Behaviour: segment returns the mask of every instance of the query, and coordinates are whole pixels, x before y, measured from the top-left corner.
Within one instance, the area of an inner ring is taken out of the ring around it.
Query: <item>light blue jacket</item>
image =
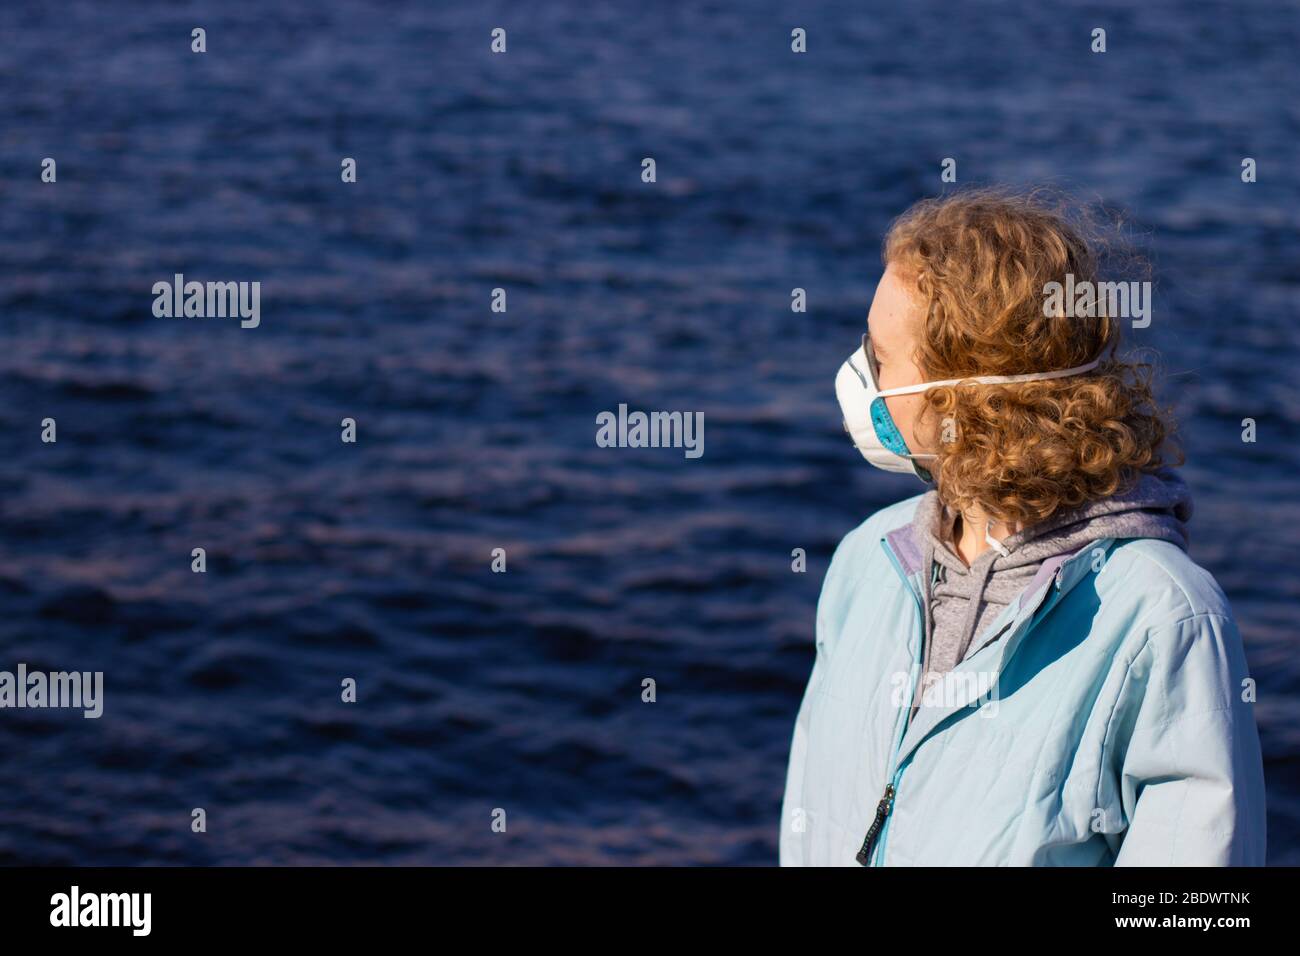
[[[904,726],[922,664],[921,555],[909,525],[920,495],[877,512],[843,539],[832,557],[817,608],[815,661],[794,728],[778,846],[781,865],[1142,865],[1264,865],[1266,836],[1262,758],[1244,649],[1227,600],[1214,579],[1174,544],[1153,539],[1105,539],[1044,564],[1034,580],[988,629],[972,641],[966,657],[924,700],[911,726]]]

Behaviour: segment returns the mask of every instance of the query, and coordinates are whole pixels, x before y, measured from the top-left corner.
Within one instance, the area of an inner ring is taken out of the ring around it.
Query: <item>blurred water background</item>
[[[813,606],[834,544],[874,509],[922,490],[917,481],[870,470],[842,433],[832,376],[865,327],[885,225],[915,199],[940,192],[939,163],[955,156],[960,182],[1053,183],[1126,211],[1159,277],[1151,327],[1126,333],[1128,344],[1160,350],[1164,397],[1178,408],[1195,502],[1192,553],[1227,591],[1247,643],[1267,764],[1270,863],[1300,864],[1300,575],[1300,349],[1298,9],[1294,3],[561,3],[14,3],[0,8],[0,665],[105,671],[105,717],[56,710],[0,712],[0,862],[12,864],[510,863],[773,864],[790,729],[812,661]],[[595,447],[595,415],[618,407],[705,412],[705,454]],[[180,272],[190,279],[262,282],[262,322],[153,318],[151,285]],[[357,678],[360,702],[340,703],[341,678]],[[794,26],[808,29],[808,55],[789,52]],[[490,54],[489,32],[507,28],[508,54]],[[657,159],[659,183],[640,182],[642,157]],[[357,158],[358,183],[340,182],[341,158]],[[207,809],[208,833],[190,833],[191,808]],[[789,310],[793,287],[808,289],[809,313]],[[45,156],[58,160],[58,184],[39,182]],[[42,418],[57,419],[57,445],[39,441]],[[208,573],[189,571],[193,547],[207,548]],[[357,419],[357,444],[340,442],[341,418]],[[506,548],[508,573],[490,573],[491,549]],[[791,549],[808,550],[808,573],[791,573]],[[1240,182],[1245,156],[1258,160],[1259,183]],[[1095,26],[1108,29],[1108,52],[1089,52]],[[496,286],[508,289],[508,313],[488,310]],[[207,29],[207,54],[189,51],[194,26]],[[658,703],[640,702],[643,678],[657,680]],[[1240,440],[1245,417],[1257,419],[1258,442]],[[506,835],[489,828],[496,807],[508,812]]]

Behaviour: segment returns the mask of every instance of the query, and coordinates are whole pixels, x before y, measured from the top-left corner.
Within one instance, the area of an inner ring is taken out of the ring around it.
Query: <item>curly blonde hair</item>
[[[926,392],[916,427],[938,455],[931,468],[942,502],[962,511],[977,509],[1012,526],[1044,520],[1058,511],[1127,490],[1140,474],[1164,466],[1174,430],[1173,414],[1156,406],[1151,386],[1152,365],[1118,358],[1120,324],[1111,316],[1072,317],[1044,315],[1046,284],[1097,280],[1104,245],[1092,237],[1086,216],[1071,217],[1064,203],[1048,201],[1045,194],[981,188],[918,202],[893,223],[884,242],[883,257],[911,287],[925,311],[916,360],[928,380],[1060,370],[1103,358],[1092,372],[1054,380],[935,388]]]

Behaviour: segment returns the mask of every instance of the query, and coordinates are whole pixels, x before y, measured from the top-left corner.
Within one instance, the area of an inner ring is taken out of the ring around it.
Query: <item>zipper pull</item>
[[[892,783],[886,786],[883,797],[878,804],[875,817],[864,838],[863,844],[856,856],[857,862],[864,866],[868,866],[871,852],[875,842],[886,819],[891,810],[895,792]]]

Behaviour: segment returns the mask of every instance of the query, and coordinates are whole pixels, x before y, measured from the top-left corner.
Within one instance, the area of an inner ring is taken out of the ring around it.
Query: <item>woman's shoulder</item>
[[[835,549],[828,574],[850,573],[856,568],[860,567],[879,552],[879,541],[890,532],[910,524],[919,504],[928,492],[922,492],[899,502],[880,508],[844,535]]]
[[[1120,540],[1110,551],[1097,578],[1098,593],[1102,600],[1133,602],[1148,610],[1155,616],[1171,622],[1203,615],[1231,616],[1230,604],[1220,585],[1209,571],[1195,562],[1187,552],[1173,542],[1151,538]]]
[[[923,493],[877,510],[843,536],[834,551],[822,585],[817,611],[817,643],[826,650],[836,645],[854,606],[863,599],[878,605],[890,591],[903,587],[902,581],[891,566],[880,541],[891,532],[910,525]]]

